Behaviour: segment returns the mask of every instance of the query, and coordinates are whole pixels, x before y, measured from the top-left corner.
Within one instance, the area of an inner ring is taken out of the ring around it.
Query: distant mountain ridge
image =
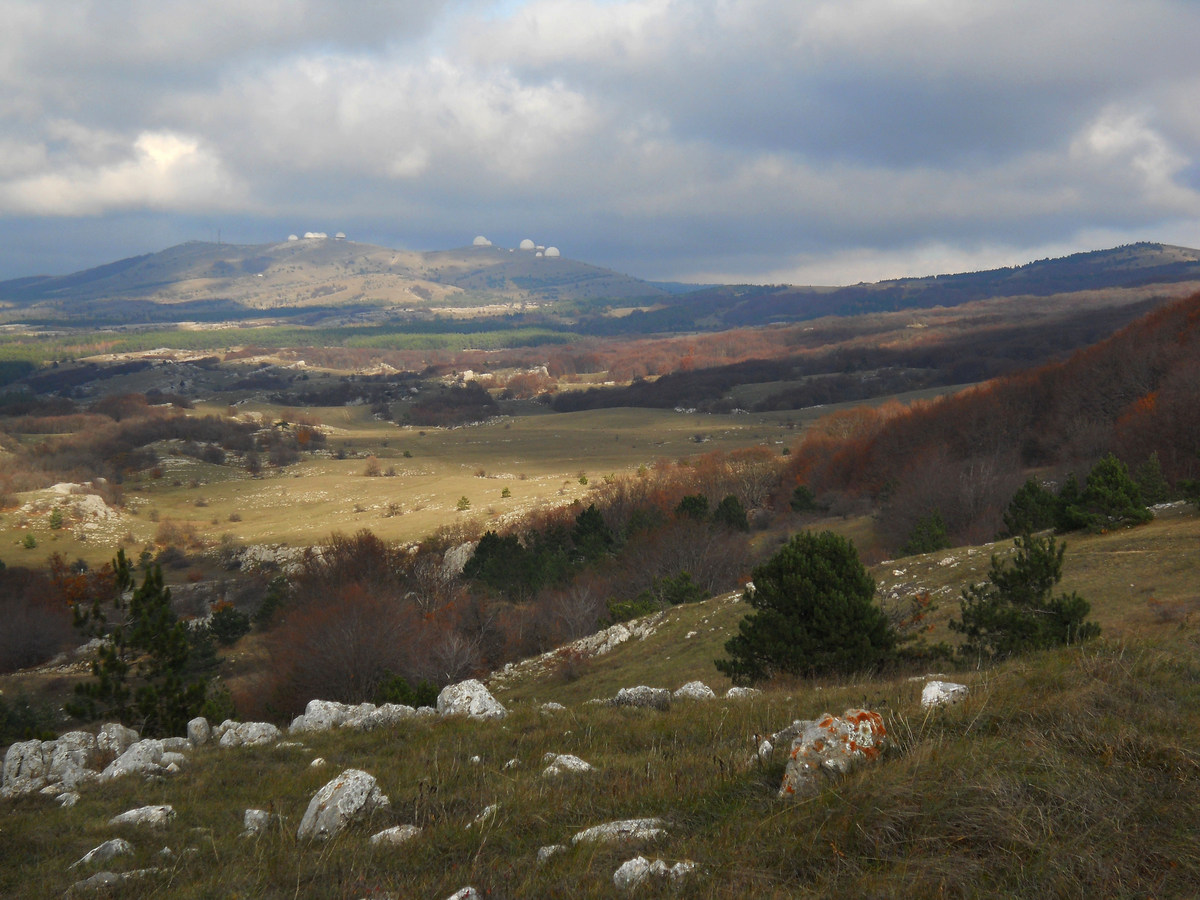
[[[1156,243],[1139,243],[980,272],[901,279],[845,286],[743,285],[697,286],[650,282],[565,257],[487,245],[428,252],[398,250],[339,239],[308,238],[271,244],[241,245],[192,242],[62,276],[35,276],[0,282],[0,321],[111,322],[231,321],[287,318],[298,323],[335,319],[352,324],[416,318],[433,319],[490,318],[499,323],[538,325],[596,335],[629,335],[705,331],[803,321],[815,318],[955,306],[986,299],[1059,294],[1196,282],[1200,288],[1200,250]]]

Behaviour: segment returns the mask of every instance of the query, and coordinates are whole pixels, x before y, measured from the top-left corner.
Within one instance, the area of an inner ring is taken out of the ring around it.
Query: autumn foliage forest
[[[878,353],[846,349],[841,391],[828,399],[852,398],[868,363],[917,373],[905,385],[944,383],[956,375],[1009,373],[935,400],[856,407],[826,415],[783,452],[766,446],[659,463],[597,485],[584,503],[546,509],[507,527],[445,528],[413,550],[391,546],[367,531],[333,535],[285,578],[269,568],[237,575],[263,665],[229,680],[239,715],[287,719],[315,696],[347,701],[378,700],[399,683],[440,685],[550,648],[631,615],[736,587],[772,547],[757,536],[791,530],[826,517],[872,516],[874,540],[862,553],[874,561],[899,554],[918,524],[936,512],[954,544],[994,540],[1009,500],[1029,477],[1058,486],[1073,472],[1081,479],[1106,454],[1115,454],[1133,472],[1156,460],[1171,494],[1200,472],[1200,295],[1146,313],[1104,341],[1032,370],[1014,372],[1034,335],[1016,328],[985,363],[973,361],[967,345],[942,351],[935,364],[921,345]],[[269,440],[220,419],[185,416],[143,400],[81,408],[67,400],[41,414],[78,419],[89,436],[48,443],[41,466],[68,474],[87,467],[118,484],[147,442],[169,436],[202,453],[261,454],[266,464],[282,466],[321,443],[320,430],[293,425]],[[647,343],[636,364],[644,374],[659,366],[677,373],[614,393],[562,392],[553,407],[573,409],[659,392],[655,403],[682,402],[720,392],[751,368],[787,367],[792,378],[810,370],[803,329],[765,330],[741,338],[729,334]],[[72,644],[70,609],[82,593],[111,590],[103,573],[86,573],[56,558],[49,573],[12,565],[0,572],[5,638],[0,641],[0,671],[31,665]],[[547,371],[511,385],[514,393],[535,394],[551,379],[619,368],[618,350],[554,348]],[[468,542],[507,547],[521,563],[518,591],[490,577],[483,561],[459,573],[442,559]],[[490,412],[494,404],[486,391],[475,387],[446,391],[419,407],[431,423],[445,421],[460,400]],[[1083,341],[1090,332],[1081,315],[1062,341]],[[361,388],[388,412],[387,396],[364,381]],[[25,488],[9,474],[0,485],[4,496]],[[10,418],[31,415],[13,400]]]

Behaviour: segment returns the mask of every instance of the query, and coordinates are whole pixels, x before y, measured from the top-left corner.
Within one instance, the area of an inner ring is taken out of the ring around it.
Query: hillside
[[[1088,590],[1105,635],[1093,644],[1030,656],[989,668],[948,670],[970,693],[958,706],[928,713],[918,704],[925,677],[904,672],[849,680],[775,681],[751,699],[676,700],[665,710],[586,703],[640,682],[674,689],[697,677],[725,693],[711,663],[742,611],[734,595],[673,609],[655,623],[653,634],[569,667],[562,661],[493,689],[510,714],[493,722],[454,717],[410,718],[386,728],[302,733],[259,747],[186,749],[179,774],[147,779],[132,776],[82,787],[72,807],[38,794],[0,801],[0,821],[8,850],[0,863],[0,895],[54,898],[97,871],[144,872],[119,888],[121,897],[446,897],[469,884],[488,897],[619,897],[613,872],[635,855],[696,864],[678,884],[648,881],[634,896],[734,897],[859,896],[1187,896],[1200,878],[1200,836],[1189,824],[1200,811],[1200,766],[1189,737],[1200,727],[1194,582],[1180,566],[1180,548],[1200,538],[1196,512],[1174,506],[1145,527],[1072,540],[1064,588]],[[784,754],[756,757],[754,737],[852,706],[879,710],[892,743],[882,758],[799,802],[777,799]],[[297,827],[314,792],[348,767],[373,774],[391,804],[324,843],[297,839]],[[953,612],[956,589],[973,579],[995,545],[883,564],[874,571],[882,590],[926,588],[942,597],[941,622]],[[619,845],[571,843],[572,836],[603,821],[657,817],[663,830],[656,838]],[[161,828],[108,824],[113,815],[148,804],[168,804],[176,817]],[[573,754],[593,766],[592,772],[544,776],[546,754]],[[117,836],[132,844],[129,855],[69,868],[92,849]],[[394,825],[415,825],[420,832],[399,846],[370,845],[367,837]],[[266,809],[269,823],[256,838],[241,835],[245,809]],[[565,848],[542,862],[539,849],[561,843]]]
[[[594,297],[659,297],[666,293],[646,282],[570,259],[545,256],[539,252],[475,246],[429,253],[401,251],[345,240],[308,238],[275,244],[239,245],[193,242],[64,276],[26,278],[0,283],[0,302],[14,305],[27,317],[30,312],[78,318],[107,318],[117,321],[158,321],[243,319],[267,314],[289,316],[312,310],[395,308],[409,312],[461,305],[495,314],[515,305]]]

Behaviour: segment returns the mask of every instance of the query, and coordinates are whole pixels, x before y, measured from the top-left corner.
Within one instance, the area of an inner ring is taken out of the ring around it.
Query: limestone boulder
[[[0,780],[0,795],[11,797],[38,791],[46,785],[49,768],[49,761],[43,748],[43,742],[38,740],[12,743],[5,756],[2,780]]]
[[[389,807],[389,800],[380,790],[374,777],[366,772],[358,769],[347,769],[323,786],[311,799],[297,833],[299,839],[326,839],[342,831],[351,823],[369,817],[374,811]]]
[[[132,844],[122,838],[117,838],[105,842],[94,848],[70,866],[71,869],[96,863],[97,864],[106,862],[117,856],[133,854],[134,850]]]
[[[96,736],[88,732],[75,731],[63,734],[49,746],[49,761],[47,777],[48,782],[61,785],[64,790],[73,790],[83,784],[95,781],[100,777],[96,769],[98,746]]]
[[[282,736],[280,731],[275,725],[265,722],[247,722],[233,724],[223,731],[218,744],[223,748],[248,747],[261,746],[277,742]]]
[[[289,729],[290,733],[319,732],[327,731],[340,726],[355,707],[335,701],[311,700],[306,706],[304,713],[293,721]]]
[[[272,816],[268,810],[258,809],[245,809],[243,816],[243,826],[242,837],[250,837],[259,835],[265,832],[270,824]]]
[[[199,747],[208,743],[212,737],[212,730],[210,724],[206,718],[201,716],[194,718],[187,723],[187,738],[193,747]]]
[[[553,777],[568,774],[575,774],[593,771],[593,767],[586,761],[572,754],[557,754],[549,753],[543,761],[549,763],[542,773],[544,777]]]
[[[614,706],[628,706],[664,710],[669,709],[672,701],[672,695],[670,691],[664,688],[656,688],[643,685],[620,689],[611,702]]]
[[[653,840],[666,834],[663,820],[658,818],[641,818],[613,821],[588,828],[574,835],[571,840],[571,844],[616,844],[621,845],[637,843]]]
[[[673,693],[673,698],[677,700],[694,700],[703,701],[715,699],[716,696],[712,689],[703,682],[698,680],[684,684]]]
[[[613,877],[614,885],[620,890],[628,890],[638,887],[652,877],[668,879],[672,882],[678,882],[692,872],[695,868],[695,863],[689,860],[680,861],[671,866],[660,859],[650,860],[640,855],[623,863],[616,871]]]
[[[97,749],[103,754],[118,757],[125,753],[140,737],[137,731],[120,723],[106,723],[97,734]]]
[[[112,825],[126,825],[155,828],[164,828],[177,816],[171,805],[152,805],[132,809],[111,818],[107,824]]]
[[[470,679],[459,683],[446,686],[439,694],[437,700],[437,711],[442,715],[465,715],[472,718],[501,718],[507,715],[507,710],[497,701],[479,680]]]
[[[143,739],[132,744],[100,773],[100,781],[106,781],[130,775],[138,775],[161,774],[163,769],[161,762],[163,752],[162,741],[155,739]]]
[[[921,704],[923,708],[927,709],[957,704],[967,697],[969,690],[966,685],[936,680],[926,683],[922,691]]]
[[[370,845],[396,846],[407,842],[418,836],[422,832],[420,827],[408,824],[404,824],[383,830],[371,836],[369,840]]]
[[[887,745],[887,736],[881,716],[876,712],[858,709],[847,709],[840,718],[826,713],[820,719],[806,722],[793,742],[779,793],[780,798],[813,795],[828,780],[845,774],[863,762],[876,760]]]
[[[725,699],[732,700],[740,700],[749,699],[761,695],[761,690],[753,688],[735,686],[728,689],[725,694]]]

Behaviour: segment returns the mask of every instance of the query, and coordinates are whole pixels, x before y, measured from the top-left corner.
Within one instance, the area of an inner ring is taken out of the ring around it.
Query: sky
[[[419,251],[465,246],[478,234],[510,248],[525,238],[559,247],[563,255],[652,280],[833,284],[984,269],[1142,240],[1200,246],[1200,2],[1189,0],[485,0],[0,0],[0,278],[68,272],[192,240],[262,243],[309,231],[344,232],[354,240]]]

